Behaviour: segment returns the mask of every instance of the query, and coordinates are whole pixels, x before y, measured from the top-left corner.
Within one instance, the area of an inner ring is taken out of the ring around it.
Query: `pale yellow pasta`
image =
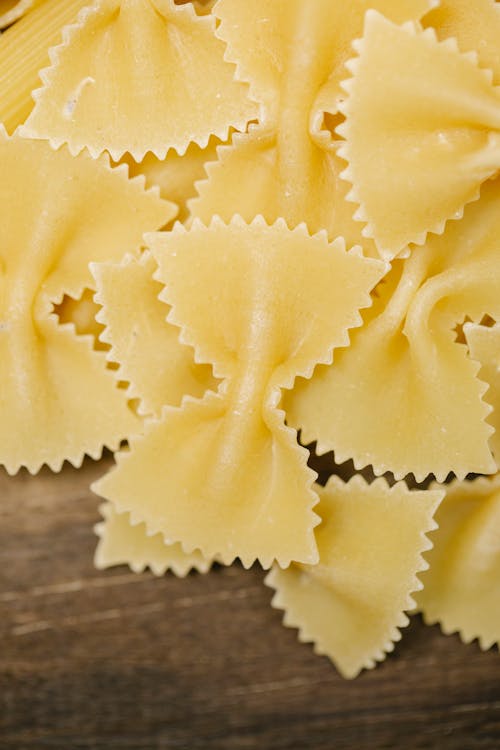
[[[50,63],[49,49],[62,41],[62,30],[65,25],[75,20],[80,9],[86,4],[86,0],[45,0],[37,5],[28,14],[0,35],[0,120],[4,125],[8,132],[13,132],[18,125],[23,123],[33,107],[32,91],[40,86],[39,71]]]
[[[430,567],[422,577],[423,589],[418,595],[417,603],[429,625],[439,622],[445,633],[458,632],[464,642],[469,642],[477,638],[482,648],[487,649],[500,642],[500,474],[491,479],[480,479],[462,482],[456,481],[446,487],[446,496],[435,515],[439,528],[432,536],[434,547],[427,557]]]
[[[320,562],[313,566],[292,564],[286,571],[273,566],[265,582],[277,591],[272,602],[274,607],[284,610],[284,624],[298,629],[301,642],[313,642],[316,653],[328,656],[344,677],[353,678],[363,669],[372,668],[390,652],[401,637],[399,629],[409,624],[406,612],[414,607],[413,593],[423,587],[416,575],[428,567],[422,556],[432,545],[426,535],[436,527],[432,517],[444,494],[443,490],[425,491],[410,491],[403,482],[390,488],[382,478],[370,485],[358,475],[345,484],[338,477],[332,477],[325,488],[319,488],[320,502],[317,511],[323,520],[316,530]]]
[[[489,444],[492,428],[485,420],[492,408],[482,399],[488,386],[478,378],[479,365],[469,357],[467,347],[457,341],[456,326],[462,324],[466,317],[479,322],[487,312],[496,319],[500,314],[500,256],[498,250],[500,227],[500,180],[483,185],[481,199],[467,207],[462,222],[451,222],[443,236],[430,236],[424,248],[415,248],[408,259],[395,261],[391,272],[377,290],[373,306],[365,316],[364,326],[353,333],[350,346],[337,352],[333,366],[319,368],[310,382],[299,383],[286,402],[289,423],[302,430],[302,438],[307,443],[317,439],[319,452],[334,450],[338,463],[353,457],[357,469],[371,464],[378,475],[390,470],[399,479],[412,472],[420,481],[432,472],[442,482],[450,471],[463,478],[470,472],[489,474],[497,471]]]
[[[333,348],[347,342],[347,329],[360,323],[359,308],[370,303],[369,291],[385,271],[383,263],[346,252],[342,239],[329,245],[325,235],[309,236],[304,226],[290,232],[282,220],[270,227],[259,217],[249,226],[237,217],[227,226],[216,218],[208,228],[196,221],[189,232],[177,224],[172,233],[148,234],[147,242],[160,268],[155,277],[166,286],[160,297],[172,307],[168,320],[182,328],[181,340],[195,348],[196,361],[212,363],[215,376],[224,380],[217,393],[210,392],[202,399],[185,398],[179,408],[164,407],[160,419],[146,422],[143,436],[131,439],[130,451],[116,454],[117,466],[94,486],[96,493],[111,501],[119,512],[129,512],[133,523],[144,522],[149,533],[161,533],[167,543],[181,542],[186,552],[199,548],[207,559],[217,555],[227,565],[238,556],[247,567],[257,559],[267,568],[275,558],[284,567],[292,560],[313,563],[318,559],[313,530],[318,520],[312,509],[318,499],[313,489],[314,473],[307,467],[307,452],[298,445],[295,431],[286,426],[280,404],[281,389],[291,387],[297,375],[310,376],[317,362],[331,362]]]
[[[261,127],[252,129],[248,136],[234,135],[232,148],[220,148],[220,162],[209,167],[207,183],[199,185],[200,198],[190,203],[191,213],[206,222],[216,213],[228,220],[237,212],[249,221],[260,212],[269,223],[282,216],[291,228],[304,220],[312,233],[326,228],[330,237],[343,236],[349,246],[363,242],[367,253],[377,256],[375,245],[361,236],[361,226],[351,218],[355,208],[344,200],[349,186],[338,177],[346,165],[337,156],[339,139],[334,131],[343,95],[339,82],[348,75],[343,63],[352,55],[351,41],[362,34],[363,20],[366,9],[374,6],[398,22],[421,17],[433,4],[428,0],[353,0],[347,3],[324,0],[218,0],[213,13],[221,20],[217,33],[228,45],[228,57],[236,63],[243,78],[250,81],[252,94],[264,104]]]
[[[364,17],[368,9],[375,8],[397,23],[419,19],[435,5],[434,0],[353,0],[347,4],[330,0],[254,0],[219,0],[212,11],[220,21],[216,34],[228,44],[227,58],[236,63],[243,79],[250,82],[253,96],[265,105],[264,119],[274,123],[288,114],[291,119],[287,123],[290,134],[299,117],[302,121],[299,130],[311,119],[319,118],[320,112],[314,111],[314,101],[324,85],[329,90],[328,113],[337,113],[337,99],[344,98],[339,84],[345,76],[344,64],[352,55],[351,42],[362,34]],[[289,106],[295,93],[296,112]]]
[[[490,69],[493,73],[493,81],[497,86],[500,82],[500,47],[498,42],[500,35],[500,6],[497,0],[439,0],[438,4],[423,19],[424,26],[432,27],[436,32],[439,39],[444,40],[451,37],[456,39],[460,52],[472,52],[477,56],[480,67]]]
[[[141,174],[145,175],[147,186],[155,185],[159,187],[161,196],[176,203],[180,209],[176,219],[184,223],[188,217],[187,201],[196,195],[195,183],[205,178],[205,166],[207,162],[214,162],[217,158],[216,146],[221,142],[212,136],[206,148],[201,148],[195,143],[190,144],[186,152],[181,156],[171,149],[164,159],[158,159],[153,153],[148,153],[141,162],[137,163],[131,156],[126,154],[121,161],[129,165],[129,172],[132,177]]]
[[[354,217],[365,223],[363,235],[374,239],[382,256],[389,259],[394,257],[410,243],[423,244],[428,232],[442,233],[446,220],[461,218],[465,204],[478,198],[481,184],[490,177],[496,175],[500,167],[500,92],[492,85],[492,73],[480,68],[473,53],[460,55],[455,41],[438,42],[432,29],[422,31],[412,23],[398,27],[374,11],[368,11],[366,18],[364,38],[355,46],[359,56],[347,64],[354,76],[343,84],[348,96],[341,108],[347,120],[339,129],[347,141],[338,152],[349,164],[342,176],[353,185],[348,197],[360,206]]]
[[[179,342],[179,329],[167,322],[168,306],[157,298],[163,286],[152,278],[157,265],[149,254],[145,252],[140,259],[129,257],[121,264],[94,264],[93,269],[97,291],[96,300],[103,306],[97,318],[106,327],[100,338],[111,347],[108,359],[121,363],[115,377],[128,383],[128,397],[139,399],[139,412],[160,415],[163,404],[179,405],[184,395],[202,396],[214,383],[209,365],[195,365],[193,349]],[[185,576],[193,567],[200,572],[207,572],[211,564],[197,551],[185,553],[179,543],[167,546],[161,534],[148,535],[144,523],[131,525],[129,513],[117,513],[108,502],[101,509],[104,519],[97,529],[99,539],[94,562],[99,569],[121,564],[128,564],[134,572],[142,572],[147,566],[157,575],[161,575],[167,570],[171,570],[178,576]]]
[[[139,162],[149,150],[162,160],[172,147],[182,155],[192,141],[205,148],[211,135],[226,139],[230,128],[243,129],[249,120],[258,115],[258,106],[248,98],[247,86],[235,79],[235,67],[224,60],[224,45],[214,34],[215,19],[211,16],[198,16],[191,5],[177,5],[171,0],[96,0],[92,6],[81,11],[77,23],[65,29],[64,43],[52,51],[52,66],[41,73],[44,86],[34,94],[36,103],[23,132],[32,137],[49,138],[55,146],[67,142],[74,153],[86,147],[94,157],[106,149],[116,161],[127,151]]]
[[[294,161],[294,169],[303,170],[303,178],[297,184],[299,188],[290,202],[295,179],[291,178],[286,182],[287,145],[279,144],[277,136],[261,127],[250,127],[248,134],[234,134],[231,145],[218,147],[218,161],[207,164],[206,168],[208,179],[197,184],[198,196],[188,202],[190,214],[207,223],[215,213],[228,221],[236,212],[250,222],[256,214],[262,214],[269,223],[283,216],[291,228],[305,219],[311,232],[326,229],[331,238],[341,234],[350,246],[363,243],[365,253],[375,256],[379,255],[370,242],[363,239],[358,225],[352,218],[353,206],[344,199],[349,187],[339,176],[343,168],[343,164],[336,154],[335,148],[322,149],[311,142],[297,156],[298,161]],[[300,161],[308,153],[310,158]],[[290,161],[296,158],[289,154]]]
[[[464,331],[471,358],[481,364],[480,377],[488,385],[488,389],[484,397],[485,401],[493,407],[493,412],[488,416],[488,421],[494,429],[494,433],[490,436],[490,445],[498,467],[500,463],[500,324],[495,324],[492,328],[467,322],[464,326]]]
[[[152,278],[157,265],[148,252],[138,260],[130,256],[121,264],[95,264],[92,268],[97,291],[96,300],[102,307],[97,319],[105,327],[100,339],[111,347],[107,359],[120,365],[116,376],[129,385],[129,396],[140,400],[139,410],[142,414],[159,415],[164,405],[179,406],[185,394],[201,398],[206,391],[216,387],[209,365],[197,365],[194,360],[194,349],[179,342],[179,328],[166,322],[170,308],[158,298],[163,286]]]
[[[193,569],[205,574],[211,568],[211,561],[206,560],[197,550],[189,554],[183,551],[180,544],[166,545],[161,534],[148,535],[144,524],[131,525],[129,515],[116,513],[111,503],[104,503],[100,509],[104,520],[96,526],[96,532],[99,538],[94,560],[96,567],[102,569],[118,565],[127,564],[135,573],[142,573],[147,567],[156,575],[161,577],[168,569],[180,577],[184,577]]]
[[[0,461],[11,474],[23,466],[34,472],[44,464],[57,471],[65,459],[76,465],[80,464],[85,453],[98,458],[104,446],[116,449],[123,438],[138,428],[138,421],[107,367],[104,353],[93,350],[93,337],[77,335],[74,324],[61,325],[53,309],[67,295],[76,300],[93,282],[88,266],[90,261],[118,261],[124,252],[139,248],[144,230],[163,225],[175,212],[174,205],[163,201],[153,192],[146,192],[141,182],[128,180],[125,169],[112,170],[107,159],[93,160],[85,153],[74,159],[65,148],[55,152],[47,142],[26,140],[16,136],[10,137],[0,131],[0,170],[8,179],[0,182],[0,383]]]

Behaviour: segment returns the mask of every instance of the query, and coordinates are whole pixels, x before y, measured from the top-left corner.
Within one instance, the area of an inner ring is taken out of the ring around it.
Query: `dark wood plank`
[[[393,656],[375,670],[351,682],[342,681],[328,661],[297,642],[295,631],[281,627],[281,614],[268,607],[273,593],[262,584],[263,574],[257,567],[248,572],[237,566],[179,580],[170,575],[158,580],[148,574],[136,576],[123,567],[99,574],[92,566],[98,500],[88,490],[89,483],[104,471],[109,460],[96,465],[89,461],[80,472],[68,467],[57,478],[45,470],[37,477],[0,475],[0,748],[7,750],[71,749],[75,748],[144,750],[182,748],[189,750],[275,749],[352,750],[393,748],[459,750],[500,748],[500,672],[497,652],[481,653],[476,645],[464,646],[457,637],[443,637],[437,628],[425,628],[416,617]]]

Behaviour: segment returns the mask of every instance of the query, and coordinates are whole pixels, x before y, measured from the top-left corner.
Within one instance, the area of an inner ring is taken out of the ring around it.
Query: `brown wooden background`
[[[158,580],[147,574],[136,576],[123,567],[99,574],[92,565],[98,502],[87,486],[106,469],[109,459],[96,465],[89,460],[80,472],[66,467],[58,478],[45,470],[37,477],[0,475],[0,749],[5,750],[52,748],[71,750],[75,748],[145,750],[160,748],[195,750],[285,749],[350,750],[393,748],[500,749],[500,668],[498,652],[481,653],[476,644],[466,646],[415,619],[393,656],[375,670],[351,682],[342,681],[328,661],[296,641],[296,631],[281,627],[281,614],[268,606],[273,592],[262,584],[263,574],[257,567],[248,572],[237,566],[179,580],[170,575]]]

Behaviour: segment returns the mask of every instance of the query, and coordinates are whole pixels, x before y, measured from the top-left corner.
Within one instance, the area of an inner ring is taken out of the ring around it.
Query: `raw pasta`
[[[350,679],[385,658],[417,605],[427,621],[487,648],[499,643],[500,389],[500,4],[490,0],[211,0],[0,0],[0,53],[0,207],[0,463],[11,473],[82,464],[85,454],[98,459],[105,446],[115,451],[116,465],[92,487],[102,499],[95,564],[100,569],[127,563],[134,572],[207,573],[214,562],[270,568],[265,582],[276,590],[272,605],[284,611],[284,620]],[[334,450],[333,477],[321,488],[305,444],[321,455]],[[469,473],[493,475],[470,481]]]
[[[286,407],[291,424],[301,429],[306,443],[317,439],[320,453],[334,449],[338,462],[353,458],[358,469],[371,464],[378,475],[390,470],[399,479],[412,472],[419,481],[432,473],[442,482],[451,471],[461,478],[472,472],[489,474],[497,471],[489,443],[492,430],[486,419],[491,409],[483,398],[488,386],[478,378],[479,365],[469,357],[466,345],[458,343],[455,329],[466,317],[479,322],[486,312],[500,319],[500,256],[498,252],[500,205],[500,181],[483,185],[481,200],[469,205],[461,222],[452,222],[443,236],[429,237],[425,247],[414,249],[409,259],[395,261],[392,270],[378,288],[373,306],[365,316],[363,327],[353,333],[351,345],[337,353],[333,366],[320,368],[312,381],[300,383],[287,401]]]
[[[362,234],[374,239],[383,258],[391,259],[404,251],[409,243],[424,244],[428,232],[442,234],[447,220],[461,218],[466,204],[478,198],[481,184],[498,173],[500,166],[500,93],[493,84],[491,72],[479,67],[475,53],[461,54],[454,39],[438,42],[433,28],[422,32],[416,24],[395,25],[374,10],[366,14],[364,38],[355,45],[359,57],[347,64],[354,76],[343,84],[348,96],[341,108],[347,120],[340,129],[347,142],[338,152],[349,164],[342,176],[353,185],[348,198],[361,206],[355,216],[366,224]]]
[[[461,52],[471,52],[476,55],[480,67],[492,71],[494,85],[500,85],[500,50],[498,42],[500,34],[500,6],[497,0],[439,0],[435,7],[423,19],[423,26],[434,28],[438,37],[442,41],[448,38],[455,38]]]
[[[100,339],[111,347],[107,359],[120,365],[116,377],[128,384],[129,397],[138,399],[140,414],[159,416],[164,405],[179,406],[184,396],[189,395],[201,398],[207,390],[217,388],[209,366],[195,363],[194,350],[179,341],[179,329],[167,321],[170,307],[158,298],[163,286],[152,278],[157,265],[149,253],[144,253],[140,259],[129,257],[121,264],[96,264],[92,267],[97,291],[96,299],[102,306],[97,320],[105,327]]]
[[[185,223],[189,216],[188,203],[196,194],[196,183],[205,177],[205,165],[217,159],[216,147],[220,143],[219,139],[211,137],[206,148],[201,148],[195,143],[191,143],[182,157],[171,149],[164,159],[158,159],[153,153],[148,153],[141,162],[137,163],[130,155],[125,154],[122,161],[128,164],[131,177],[144,174],[147,186],[158,186],[162,197],[175,202],[179,208],[179,212],[175,219]],[[171,228],[170,224],[167,228]]]
[[[112,170],[106,157],[94,162],[86,153],[74,159],[66,149],[55,152],[46,142],[8,137],[3,130],[0,134],[0,169],[9,179],[0,182],[0,204],[2,208],[0,227],[0,360],[2,388],[0,394],[0,462],[13,474],[23,465],[35,473],[44,463],[58,471],[65,459],[79,466],[85,454],[99,457],[104,446],[116,449],[123,438],[138,428],[136,418],[105,364],[104,354],[94,350],[92,336],[78,336],[73,324],[61,325],[52,308],[66,295],[76,298],[93,284],[88,261],[118,260],[127,249],[131,252],[140,246],[143,231],[163,225],[175,212],[175,207],[152,192],[146,192],[140,181],[129,181],[125,169]]]
[[[85,4],[85,0],[43,0],[25,17],[4,32],[0,37],[0,120],[10,134],[24,121],[33,107],[32,91],[40,85],[39,71],[50,63],[49,49],[62,41],[62,31],[65,26],[75,20],[79,11]]]
[[[440,623],[445,633],[458,632],[465,643],[477,638],[482,648],[487,649],[500,642],[500,599],[498,595],[500,555],[500,479],[498,475],[492,479],[480,479],[470,482],[454,482],[446,488],[446,496],[436,514],[439,530],[432,535],[434,549],[428,554],[429,570],[421,577],[425,587],[418,595],[417,603],[429,624]]]
[[[482,365],[478,376],[489,386],[483,399],[492,407],[492,411],[488,418],[488,422],[495,429],[490,438],[490,446],[498,466],[500,462],[500,327],[498,323],[489,327],[468,322],[464,326],[464,332],[471,358]]]
[[[219,149],[219,162],[208,168],[208,182],[199,186],[200,198],[190,203],[192,213],[207,223],[213,214],[219,214],[227,221],[237,212],[249,222],[259,213],[270,223],[283,216],[291,228],[304,221],[312,233],[326,228],[331,240],[341,234],[349,246],[363,243],[366,253],[377,257],[375,246],[361,237],[361,227],[353,218],[354,206],[344,200],[349,186],[339,177],[345,166],[338,154],[339,138],[334,129],[339,120],[340,105],[344,97],[340,82],[348,74],[343,65],[351,55],[351,41],[361,34],[366,8],[375,6],[397,22],[420,18],[433,4],[427,0],[352,0],[348,3],[325,0],[251,0],[219,0],[213,11],[220,21],[217,33],[228,45],[228,57],[237,64],[240,75],[251,83],[251,94],[265,105],[260,123],[244,135],[235,134],[231,147]]]
[[[207,558],[218,555],[226,565],[238,556],[247,567],[257,559],[267,568],[275,558],[284,567],[292,560],[315,563],[317,555],[313,532],[317,519],[312,509],[318,499],[312,488],[314,474],[307,466],[307,453],[297,444],[295,431],[286,427],[280,405],[281,388],[290,388],[298,374],[309,377],[318,361],[331,361],[333,348],[347,342],[347,330],[359,323],[359,308],[370,304],[369,292],[385,270],[382,263],[345,250],[342,240],[329,244],[324,234],[311,237],[303,226],[291,232],[282,221],[270,226],[258,218],[250,226],[237,218],[227,225],[216,219],[208,228],[196,222],[188,233],[178,225],[173,232],[148,235],[148,244],[160,268],[154,277],[166,286],[161,298],[173,307],[168,320],[182,328],[181,340],[194,347],[197,361],[212,364],[215,376],[224,380],[216,394],[210,391],[201,399],[185,398],[179,409],[165,407],[159,420],[146,422],[144,436],[132,439],[129,452],[117,454],[117,467],[95,485],[95,492],[114,503],[119,512],[129,512],[133,523],[144,522],[149,533],[161,532],[168,543],[180,542],[188,553],[197,547]]]
[[[120,514],[115,511],[111,503],[103,503],[100,510],[104,520],[95,527],[99,540],[95,555],[95,564],[98,570],[127,563],[134,572],[139,573],[148,568],[158,577],[170,570],[180,577],[184,577],[193,569],[205,574],[210,569],[211,561],[207,561],[197,550],[188,555],[183,551],[180,544],[166,545],[161,534],[148,535],[144,524],[131,525],[129,514]]]
[[[311,566],[293,564],[285,570],[273,567],[265,582],[276,590],[272,605],[285,611],[284,624],[298,629],[301,642],[313,642],[316,653],[329,656],[344,677],[353,678],[364,668],[373,668],[377,661],[381,661],[401,637],[399,630],[410,622],[405,612],[414,607],[412,594],[423,587],[416,575],[428,567],[422,556],[432,545],[425,534],[436,528],[433,515],[444,493],[440,490],[428,491],[410,491],[403,482],[390,488],[384,479],[379,479],[369,486],[359,475],[346,484],[333,476],[325,488],[319,490],[320,502],[317,511],[323,520],[316,530],[319,553],[319,564]]]
[[[231,127],[241,129],[258,114],[258,107],[247,95],[247,86],[235,79],[233,66],[224,60],[224,45],[213,33],[215,19],[211,16],[197,16],[191,5],[176,6],[172,0],[97,0],[93,6],[82,9],[76,24],[65,28],[63,44],[51,51],[51,67],[42,71],[43,87],[35,93],[35,107],[23,128],[23,133],[29,137],[48,138],[54,146],[67,142],[72,152],[77,153],[86,147],[94,157],[107,150],[116,161],[127,151],[139,162],[149,150],[162,160],[171,148],[183,155],[192,141],[204,148],[212,135],[225,140]]]

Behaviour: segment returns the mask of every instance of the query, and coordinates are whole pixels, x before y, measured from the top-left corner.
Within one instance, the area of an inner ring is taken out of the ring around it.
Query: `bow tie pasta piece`
[[[355,217],[366,223],[362,234],[374,239],[382,256],[387,259],[395,258],[409,243],[424,244],[428,232],[441,234],[448,219],[461,218],[465,204],[478,199],[481,183],[497,173],[500,167],[500,92],[492,84],[491,72],[479,68],[474,54],[460,54],[454,41],[438,42],[432,29],[422,32],[410,24],[396,26],[374,11],[366,15],[364,39],[356,44],[359,57],[348,64],[354,76],[343,84],[349,95],[342,108],[346,118],[342,131],[347,141],[338,152],[349,163],[343,175],[353,186],[348,198],[361,206]]]
[[[314,101],[321,87],[326,84],[332,93],[334,80],[336,84],[335,97],[344,98],[339,84],[344,76],[343,65],[352,55],[351,42],[361,35],[365,13],[370,8],[375,8],[397,23],[420,19],[436,4],[433,0],[352,0],[349,4],[328,0],[261,0],[218,0],[212,12],[220,21],[216,35],[227,44],[227,59],[236,64],[242,79],[250,82],[252,96],[264,105],[264,121],[297,116],[307,124]],[[329,113],[337,113],[335,98],[331,96]],[[295,123],[289,122],[290,134]],[[293,113],[292,101],[297,111]]]
[[[428,13],[423,20],[423,26],[434,28],[440,41],[451,37],[455,38],[461,52],[473,52],[477,55],[480,67],[490,69],[493,73],[493,81],[495,85],[500,85],[500,47],[498,41],[500,37],[500,6],[496,0],[440,0],[435,9]]]
[[[128,397],[140,399],[139,413],[159,415],[164,405],[178,406],[186,394],[201,398],[207,390],[216,386],[209,366],[194,363],[194,350],[179,341],[179,329],[166,321],[170,308],[158,298],[163,286],[152,278],[157,265],[148,252],[138,260],[128,256],[121,264],[94,264],[92,268],[97,290],[96,301],[103,306],[97,320],[105,327],[100,339],[111,347],[107,359],[118,364],[117,379],[129,383]]]
[[[46,0],[36,5],[30,13],[0,35],[0,120],[9,132],[13,132],[18,125],[24,122],[33,107],[32,91],[39,86],[39,71],[50,63],[49,49],[61,41],[63,27],[76,19],[78,13],[85,4],[87,0]]]
[[[44,86],[35,93],[36,103],[23,131],[28,137],[49,138],[54,145],[68,143],[72,152],[78,152],[86,146],[94,157],[106,149],[116,161],[127,151],[139,162],[149,150],[162,159],[171,147],[183,155],[191,141],[206,147],[211,134],[226,140],[230,127],[244,129],[249,120],[258,116],[258,106],[247,97],[247,85],[234,79],[235,67],[224,60],[225,45],[214,35],[215,19],[211,16],[197,16],[192,5],[176,6],[172,0],[98,0],[92,7],[83,9],[76,24],[66,29],[64,43],[52,51],[52,66],[41,73]]]
[[[148,186],[158,185],[162,197],[173,201],[179,206],[179,215],[175,218],[184,224],[189,214],[187,206],[188,201],[196,196],[195,183],[205,178],[205,166],[207,162],[214,162],[217,158],[216,146],[221,142],[216,138],[211,137],[206,148],[201,148],[195,143],[190,144],[186,152],[181,156],[174,151],[169,151],[165,159],[158,159],[153,153],[148,153],[140,163],[135,162],[130,155],[126,154],[121,161],[128,164],[130,176],[144,175]],[[228,200],[230,196],[226,196]]]
[[[208,182],[199,186],[200,198],[190,205],[193,215],[206,222],[216,213],[228,220],[237,212],[248,221],[261,212],[269,223],[282,216],[291,228],[305,221],[311,233],[326,228],[330,237],[343,236],[349,245],[361,243],[361,227],[352,219],[353,207],[344,200],[349,188],[339,177],[345,166],[336,155],[337,147],[333,130],[340,100],[344,95],[340,88],[344,61],[349,58],[351,41],[361,34],[365,9],[374,5],[397,21],[420,18],[433,4],[427,0],[412,0],[406,3],[393,0],[354,0],[348,4],[326,0],[293,0],[218,0],[213,13],[221,20],[217,33],[228,45],[228,59],[236,63],[242,77],[251,82],[253,96],[264,102],[263,127],[252,129],[248,136],[235,136],[231,149],[220,149],[220,161],[208,169]],[[325,123],[325,111],[334,117],[330,129]],[[376,257],[378,252],[365,241],[366,250]]]
[[[468,316],[473,320],[481,320],[487,313],[496,319],[500,314],[500,181],[491,181],[483,186],[481,199],[467,207],[462,222],[451,222],[443,236],[429,236],[426,246],[415,249],[408,259],[395,261],[388,278],[377,288],[375,303],[365,317],[364,326],[353,333],[350,347],[336,353],[334,366],[319,368],[310,382],[299,383],[285,403],[290,424],[302,429],[302,438],[307,443],[317,439],[320,452],[334,450],[338,463],[353,457],[356,468],[372,465],[377,475],[391,470],[398,479],[412,472],[421,481],[431,472],[442,482],[451,471],[462,479],[470,472],[489,474],[497,471],[488,442],[493,428],[484,421],[492,409],[482,399],[488,386],[476,377],[480,366],[469,358],[467,347],[457,342],[455,329]]]
[[[97,289],[96,300],[103,306],[97,318],[105,327],[101,337],[111,348],[107,357],[120,365],[115,377],[129,384],[128,398],[139,398],[139,414],[159,414],[164,404],[179,405],[185,393],[201,397],[214,383],[209,366],[195,364],[192,349],[179,341],[179,329],[166,321],[169,307],[157,298],[162,286],[152,278],[157,265],[147,251],[139,260],[129,256],[120,264],[93,264],[92,269]],[[148,535],[143,522],[132,526],[129,513],[117,513],[111,503],[102,505],[103,522],[96,528],[99,538],[95,560],[96,566],[100,569],[127,563],[134,572],[142,572],[147,566],[158,576],[169,570],[182,577],[194,568],[203,574],[212,565],[197,551],[187,554],[179,543],[168,545],[161,534]]]
[[[173,232],[148,235],[148,243],[160,269],[155,277],[166,286],[161,298],[173,307],[168,319],[182,329],[182,341],[194,347],[197,361],[212,363],[215,376],[224,379],[217,394],[209,392],[202,400],[185,399],[179,409],[164,407],[161,418],[146,423],[144,436],[132,439],[129,452],[117,454],[117,466],[95,485],[96,493],[111,501],[119,512],[129,512],[133,523],[144,522],[149,533],[162,533],[168,543],[181,542],[187,553],[197,548],[208,558],[218,555],[226,565],[239,556],[246,567],[257,559],[267,568],[275,558],[284,567],[292,560],[315,562],[317,558],[313,529],[317,519],[312,509],[318,500],[312,488],[314,473],[307,466],[307,451],[298,445],[296,432],[286,426],[279,405],[282,388],[291,388],[297,375],[310,376],[317,362],[331,362],[334,347],[348,343],[347,329],[360,324],[359,309],[370,303],[369,291],[385,272],[384,264],[345,250],[342,239],[329,245],[324,234],[311,237],[303,225],[290,232],[282,220],[270,227],[259,217],[249,226],[236,216],[228,226],[216,218],[208,228],[195,221],[189,233],[178,224]]]
[[[436,514],[436,519],[439,529],[433,536],[434,547],[427,557],[430,568],[422,577],[423,589],[418,595],[417,604],[424,614],[425,621],[429,624],[439,622],[446,635],[457,631],[466,643],[478,638],[481,648],[488,649],[493,645],[500,643],[500,474],[491,479],[482,478],[472,481],[454,482],[446,487],[446,496]]]
[[[274,566],[264,582],[276,591],[271,605],[285,611],[284,624],[299,629],[299,641],[313,643],[315,652],[329,657],[345,678],[355,678],[362,669],[371,669],[394,648],[394,642],[401,639],[400,629],[409,623],[406,612],[414,607],[413,593],[423,587],[416,575],[429,567],[421,555],[432,547],[426,535],[437,527],[432,517],[445,492],[440,491],[410,491],[403,482],[390,488],[383,478],[370,485],[358,475],[345,484],[337,477],[331,478],[325,488],[319,488],[320,502],[317,510],[323,522],[315,529],[320,559],[318,565],[300,565],[293,563],[286,571]]]
[[[480,377],[488,386],[488,390],[485,395],[485,401],[493,407],[493,411],[489,416],[488,421],[494,428],[495,432],[490,436],[490,445],[498,466],[500,462],[500,325],[496,324],[492,327],[488,327],[471,323],[466,323],[463,328],[471,358],[481,364]]]
[[[166,545],[161,534],[148,535],[144,524],[131,525],[129,514],[118,514],[110,503],[101,504],[100,510],[104,520],[96,526],[96,532],[99,538],[94,561],[99,570],[118,565],[126,564],[136,573],[141,573],[148,567],[155,575],[160,576],[170,569],[177,577],[184,577],[193,569],[205,574],[210,569],[212,562],[207,560],[197,551],[188,554],[183,551],[180,544]]]
[[[155,193],[145,191],[140,181],[128,180],[124,169],[112,170],[106,157],[96,161],[84,154],[74,159],[65,148],[56,152],[45,142],[6,136],[4,132],[0,134],[0,169],[9,179],[0,183],[0,354],[0,462],[13,474],[23,465],[35,473],[44,463],[58,471],[65,459],[79,466],[85,453],[98,458],[104,446],[116,448],[122,438],[138,428],[138,423],[106,365],[103,353],[94,351],[92,336],[78,336],[73,325],[59,325],[53,309],[67,294],[77,300],[85,288],[92,288],[89,261],[116,261],[140,245],[144,231],[164,224],[175,212],[173,205],[161,200]]]

